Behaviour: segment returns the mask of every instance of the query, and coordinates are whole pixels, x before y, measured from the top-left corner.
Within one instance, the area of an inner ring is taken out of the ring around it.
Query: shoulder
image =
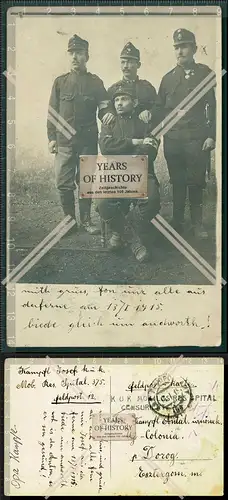
[[[175,77],[178,73],[179,72],[179,68],[177,66],[173,68],[163,76],[162,81],[166,82],[170,80]]]
[[[87,76],[91,81],[92,83],[96,85],[96,84],[100,85],[102,84],[103,86],[103,82],[101,78],[95,74],[93,74],[89,72],[87,72]]]
[[[208,66],[204,64],[200,63],[196,63],[196,67],[197,71],[199,71],[204,74],[206,75],[213,72],[213,70]]]
[[[110,124],[106,125],[102,123],[101,126],[101,130],[105,130],[111,132],[112,132],[118,127],[119,123],[119,119],[117,115],[115,114],[114,116],[115,118]]]
[[[139,79],[138,81],[139,85],[144,86],[142,87],[147,87],[147,88],[155,90],[155,87],[148,81],[143,79]]]
[[[59,81],[57,82],[61,81],[60,82],[70,75],[70,72],[69,72],[62,74],[55,79],[55,81]]]
[[[66,73],[65,73],[55,78],[54,83],[54,85],[58,86],[61,85],[62,82],[67,78],[70,73],[70,72]]]
[[[122,80],[120,80],[118,81],[113,84],[108,88],[108,92],[112,93],[113,92],[116,90],[116,86],[117,87],[123,83]]]
[[[162,80],[161,80],[159,92],[163,89],[168,91],[174,87],[180,80],[181,75],[181,71],[182,71],[180,67],[177,66],[173,68],[163,76]]]

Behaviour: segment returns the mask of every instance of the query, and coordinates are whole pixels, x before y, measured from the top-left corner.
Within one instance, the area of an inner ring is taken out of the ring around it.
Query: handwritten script
[[[16,312],[17,332],[16,341],[18,345],[50,345],[81,346],[96,345],[100,346],[143,345],[213,345],[220,340],[220,328],[215,328],[216,323],[219,319],[219,312],[213,306],[213,298],[212,287],[189,287],[165,286],[153,287],[131,286],[108,286],[26,285],[17,284],[16,289]]]

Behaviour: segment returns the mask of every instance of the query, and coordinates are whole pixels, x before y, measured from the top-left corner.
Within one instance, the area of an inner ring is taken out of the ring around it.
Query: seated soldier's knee
[[[154,217],[157,215],[160,210],[161,206],[160,205],[160,198],[159,187],[157,181],[153,179],[149,179],[148,182],[148,198],[145,200],[140,200],[138,203],[138,208],[142,219],[149,221]]]

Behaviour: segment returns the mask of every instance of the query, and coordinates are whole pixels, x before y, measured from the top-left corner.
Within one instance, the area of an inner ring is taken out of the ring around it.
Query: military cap
[[[135,59],[138,61],[140,60],[140,51],[130,42],[128,42],[121,51],[120,58]]]
[[[114,92],[112,97],[113,99],[114,100],[117,96],[122,95],[129,95],[133,100],[135,97],[135,93],[132,87],[132,85],[124,84],[119,84],[121,85],[117,86]]]
[[[86,50],[84,51],[88,52],[89,45],[87,41],[74,34],[69,40],[68,43],[68,52],[71,52],[79,50]]]
[[[196,41],[194,33],[186,29],[179,29],[175,31],[173,35],[174,47],[183,44],[190,43],[196,45]]]

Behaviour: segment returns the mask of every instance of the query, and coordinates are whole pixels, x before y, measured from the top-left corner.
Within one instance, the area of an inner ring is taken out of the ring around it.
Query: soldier
[[[133,90],[136,98],[138,102],[135,110],[141,120],[145,123],[149,123],[156,112],[157,94],[155,88],[146,80],[139,79],[137,72],[141,65],[140,58],[140,51],[129,41],[124,47],[120,55],[121,63],[121,69],[123,74],[123,78],[114,84],[107,90],[111,100],[116,89],[121,85],[126,84],[132,84]]]
[[[69,39],[68,50],[71,60],[71,71],[56,78],[52,88],[49,104],[49,112],[47,126],[50,153],[55,153],[55,163],[56,183],[60,196],[61,203],[65,216],[69,215],[76,220],[74,192],[76,187],[75,180],[76,174],[76,183],[79,184],[79,155],[97,155],[98,131],[96,120],[96,112],[98,108],[98,118],[108,125],[115,116],[111,113],[108,96],[102,81],[98,76],[87,71],[86,64],[89,58],[88,47],[88,42],[75,35]],[[92,234],[99,232],[98,228],[92,225],[90,219],[91,199],[79,199],[80,221],[85,230]],[[78,228],[75,224],[73,231]]]
[[[177,123],[164,135],[164,153],[167,163],[171,182],[173,186],[173,226],[179,233],[183,232],[184,216],[187,188],[188,188],[192,227],[196,238],[207,238],[207,233],[204,228],[202,222],[203,189],[205,188],[205,174],[210,161],[210,155],[215,146],[215,99],[214,90],[211,89],[179,119]],[[179,105],[190,93],[203,80],[210,74],[211,70],[207,65],[196,63],[194,59],[197,48],[194,34],[186,29],[177,29],[173,36],[177,66],[163,77],[158,94],[162,109],[161,120]]]
[[[116,89],[113,98],[117,116],[115,121],[110,125],[102,125],[99,142],[101,153],[105,155],[135,155],[143,154],[148,155],[148,199],[142,199],[134,203],[134,207],[130,214],[133,231],[132,251],[138,261],[142,262],[148,259],[149,239],[152,228],[151,220],[160,211],[160,204],[159,185],[154,170],[154,161],[156,157],[159,143],[150,133],[151,127],[141,121],[135,112],[134,107],[138,105],[134,98],[134,92],[131,87],[125,84]],[[101,199],[97,201],[97,207],[101,218],[109,223],[112,234],[109,244],[111,250],[119,249],[123,244],[124,235],[125,215],[128,213],[132,199],[117,200],[119,199]]]

